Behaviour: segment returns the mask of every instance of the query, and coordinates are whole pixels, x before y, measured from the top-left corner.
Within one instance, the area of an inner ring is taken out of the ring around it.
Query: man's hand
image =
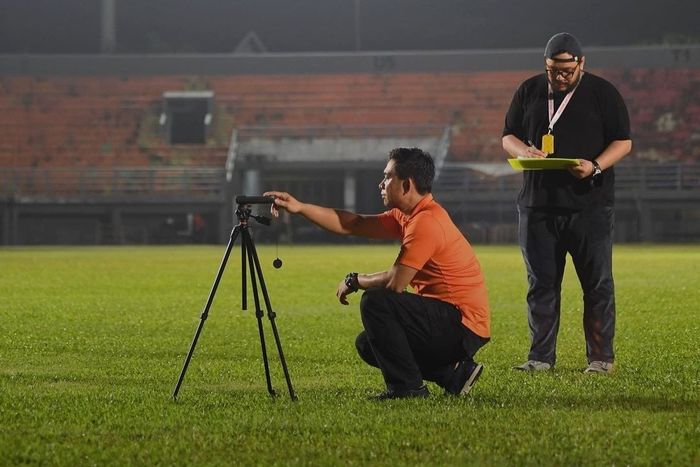
[[[594,167],[591,161],[584,159],[579,159],[579,165],[566,168],[572,175],[578,179],[583,179],[592,175],[594,171]]]
[[[271,196],[275,198],[274,202],[271,206],[271,214],[275,217],[279,217],[279,209],[282,208],[291,213],[296,213],[300,212],[302,205],[298,200],[288,193],[275,191],[264,192],[263,196]]]
[[[523,149],[518,157],[521,158],[546,158],[547,154],[542,151],[531,145],[523,145]]]
[[[532,144],[526,144],[514,135],[510,134],[502,137],[502,146],[507,153],[513,157],[522,158],[544,158],[548,155],[540,150]]]
[[[344,278],[338,285],[336,295],[340,303],[344,305],[350,305],[346,297],[350,294],[357,291],[350,288],[346,285]]]

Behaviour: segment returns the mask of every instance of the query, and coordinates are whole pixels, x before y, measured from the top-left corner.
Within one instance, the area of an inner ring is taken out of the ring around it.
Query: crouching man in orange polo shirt
[[[388,390],[375,397],[380,400],[429,396],[424,380],[433,381],[453,395],[467,394],[480,376],[484,366],[474,361],[475,354],[490,338],[490,316],[487,293],[480,265],[470,245],[451,220],[448,214],[433,198],[431,190],[435,170],[431,155],[419,149],[398,148],[391,151],[379,188],[385,205],[390,210],[377,215],[364,215],[300,202],[288,193],[272,191],[264,194],[276,198],[272,207],[273,216],[279,215],[279,209],[300,214],[326,230],[343,235],[352,235],[382,239],[401,239],[401,247],[397,259],[389,270],[373,273],[351,273],[339,284],[336,294],[341,304],[348,305],[347,296],[361,289],[365,290],[360,305],[364,331],[357,337],[356,346],[361,359],[381,370]],[[410,284],[416,293],[408,293],[404,290]]]

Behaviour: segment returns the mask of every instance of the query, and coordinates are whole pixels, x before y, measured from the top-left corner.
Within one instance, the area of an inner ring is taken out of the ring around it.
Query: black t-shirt
[[[627,109],[621,96],[612,84],[602,78],[586,72],[582,77],[578,87],[553,129],[555,152],[548,157],[595,159],[613,140],[630,140],[630,127]],[[524,171],[524,184],[518,198],[520,207],[557,208],[579,210],[592,206],[612,206],[614,202],[614,171],[612,167],[604,171],[592,184],[590,178],[579,180],[565,170],[534,170]],[[529,140],[540,149],[542,136],[548,132],[548,84],[545,74],[539,74],[523,82],[516,91],[505,119],[504,136],[512,134],[527,144]],[[564,97],[558,94],[555,98],[555,112]]]

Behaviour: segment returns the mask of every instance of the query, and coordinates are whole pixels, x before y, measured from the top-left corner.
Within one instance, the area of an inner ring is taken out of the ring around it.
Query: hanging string
[[[282,267],[282,261],[279,257],[279,236],[277,236],[276,239],[276,258],[273,262],[273,266],[276,270]]]

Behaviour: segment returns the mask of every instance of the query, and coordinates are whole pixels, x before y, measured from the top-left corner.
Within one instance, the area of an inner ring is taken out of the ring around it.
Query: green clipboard
[[[579,159],[573,158],[512,158],[507,160],[514,170],[562,170],[570,167],[579,165]]]

